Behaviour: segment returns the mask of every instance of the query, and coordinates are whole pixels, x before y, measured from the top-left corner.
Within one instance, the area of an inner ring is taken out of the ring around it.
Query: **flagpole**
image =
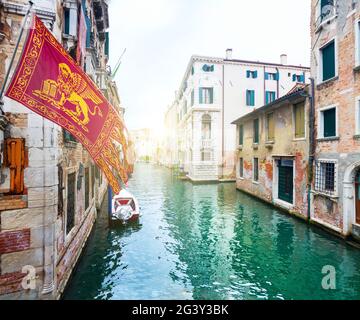
[[[2,106],[4,105],[3,98],[4,93],[10,74],[15,58],[20,42],[24,32],[25,26],[27,21],[33,5],[33,1],[28,1],[29,5],[29,7],[26,13],[23,21],[22,24],[19,36],[16,43],[8,69],[1,89],[0,96],[0,108],[3,115],[4,113]]]

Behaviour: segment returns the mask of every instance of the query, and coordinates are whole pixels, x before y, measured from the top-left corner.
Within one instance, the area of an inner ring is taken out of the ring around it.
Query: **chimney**
[[[287,65],[287,55],[286,54],[282,54],[280,57],[281,63],[283,65]]]
[[[231,60],[232,58],[232,51],[234,50],[230,49],[227,49],[226,52],[226,58],[227,60]]]

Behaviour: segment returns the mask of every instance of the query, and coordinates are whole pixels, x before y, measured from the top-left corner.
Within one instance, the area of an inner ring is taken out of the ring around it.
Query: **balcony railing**
[[[202,139],[201,142],[201,148],[205,149],[209,149],[212,148],[213,142],[211,139]]]

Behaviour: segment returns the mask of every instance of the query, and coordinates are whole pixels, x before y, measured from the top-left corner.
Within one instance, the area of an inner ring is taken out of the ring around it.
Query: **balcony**
[[[211,149],[213,145],[213,141],[210,139],[202,139],[200,143],[201,144],[201,148],[204,149]]]

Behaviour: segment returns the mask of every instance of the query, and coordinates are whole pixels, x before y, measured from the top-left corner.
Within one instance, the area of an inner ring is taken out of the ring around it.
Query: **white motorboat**
[[[111,221],[119,221],[125,224],[129,222],[135,221],[139,218],[140,214],[140,208],[137,200],[128,190],[122,189],[120,193],[114,196],[112,200]]]

